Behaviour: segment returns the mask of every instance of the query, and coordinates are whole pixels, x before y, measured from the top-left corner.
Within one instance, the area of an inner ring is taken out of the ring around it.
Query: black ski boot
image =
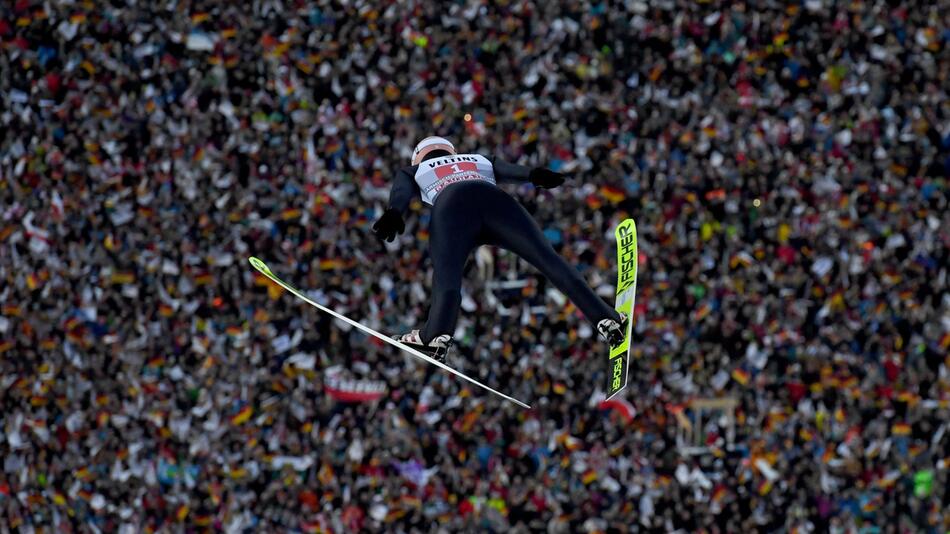
[[[619,321],[612,319],[603,319],[597,324],[597,328],[600,335],[611,347],[616,347],[622,343],[626,334],[626,329],[627,315],[621,312]]]

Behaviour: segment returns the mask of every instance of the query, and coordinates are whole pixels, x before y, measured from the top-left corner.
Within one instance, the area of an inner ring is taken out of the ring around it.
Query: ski
[[[608,379],[606,398],[610,399],[625,388],[627,384],[631,342],[638,262],[637,236],[635,223],[633,219],[625,219],[617,228],[615,232],[617,247],[618,281],[616,291],[615,310],[627,315],[624,341],[619,345],[611,348],[609,352],[607,375]]]
[[[401,349],[409,354],[426,362],[441,368],[473,384],[520,406],[530,408],[528,404],[498,391],[446,365],[431,358],[423,353],[370,328],[314,301],[309,298],[303,293],[275,275],[265,263],[256,257],[249,257],[249,262],[257,271],[295,296],[320,310],[333,316],[384,342]]]

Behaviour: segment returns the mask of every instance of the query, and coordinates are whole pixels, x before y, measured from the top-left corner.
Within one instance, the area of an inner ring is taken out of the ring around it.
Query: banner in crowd
[[[370,402],[378,400],[384,396],[386,392],[386,385],[384,381],[375,380],[349,379],[341,377],[337,375],[333,375],[325,377],[325,391],[336,400],[343,402]]]

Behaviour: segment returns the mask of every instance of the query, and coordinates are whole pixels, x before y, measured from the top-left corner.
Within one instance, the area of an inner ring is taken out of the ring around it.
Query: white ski
[[[324,306],[312,300],[295,288],[275,275],[264,262],[255,257],[250,257],[249,262],[259,272],[297,297],[311,305],[367,333],[416,357],[445,370],[473,384],[525,408],[531,408],[528,404],[500,392],[444,364],[439,362],[419,351],[372,329]]]

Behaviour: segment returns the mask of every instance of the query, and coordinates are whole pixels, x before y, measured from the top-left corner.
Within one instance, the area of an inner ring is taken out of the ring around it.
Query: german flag
[[[751,377],[750,373],[741,368],[736,368],[731,374],[732,378],[737,382],[744,386],[748,385]]]
[[[901,422],[899,423],[895,423],[892,427],[892,434],[896,436],[908,436],[911,432],[911,426],[905,422]]]
[[[767,479],[764,479],[758,484],[756,489],[759,494],[763,496],[768,494],[771,490],[773,485],[772,482]]]
[[[13,305],[4,305],[2,309],[3,315],[8,317],[12,316],[19,317],[21,313],[19,306]]]
[[[297,208],[286,208],[281,213],[281,219],[285,221],[290,220],[301,218],[303,211]]]
[[[586,471],[583,475],[581,480],[586,486],[597,480],[598,476],[595,470],[591,468]]]
[[[725,485],[719,483],[714,489],[711,495],[711,501],[716,503],[720,502],[724,499],[727,494],[727,490]]]
[[[880,479],[877,482],[877,486],[883,489],[887,489],[891,488],[896,485],[897,480],[899,479],[901,475],[899,471],[895,470],[886,474]]]
[[[600,193],[606,200],[612,204],[617,204],[625,199],[626,197],[624,190],[618,187],[610,185],[605,185],[600,188]]]
[[[26,284],[29,290],[32,291],[36,290],[39,287],[40,281],[39,277],[36,274],[32,273],[26,277]]]
[[[910,405],[914,405],[919,399],[915,394],[910,391],[906,390],[902,390],[896,395],[896,399],[902,402],[904,402]]]
[[[694,311],[693,318],[694,321],[699,321],[707,317],[712,310],[712,307],[708,301],[705,301]]]
[[[342,259],[336,258],[325,258],[320,260],[319,265],[320,269],[324,271],[336,269],[343,267],[343,263]]]
[[[135,281],[135,277],[134,273],[126,271],[121,271],[119,272],[113,273],[110,280],[113,285],[123,284],[127,284],[131,283]]]
[[[199,24],[210,19],[211,16],[210,13],[204,12],[199,12],[191,15],[191,20],[192,24]]]
[[[176,517],[177,521],[182,522],[187,518],[189,511],[189,507],[183,504],[179,506],[176,512]]]
[[[282,42],[273,47],[269,54],[269,57],[280,57],[285,55],[291,46],[291,42]]]
[[[244,405],[231,419],[231,423],[236,426],[240,425],[248,421],[252,417],[253,413],[253,408],[249,405]]]
[[[385,522],[389,523],[394,522],[400,519],[405,516],[408,512],[401,508],[392,508],[388,513],[385,518]]]
[[[332,466],[328,463],[323,463],[317,474],[317,479],[325,486],[331,485],[335,478],[335,474]]]
[[[269,322],[269,314],[264,308],[260,308],[255,310],[253,317],[256,322],[260,323]]]
[[[201,272],[194,278],[195,284],[199,286],[208,285],[213,282],[213,275],[209,272]]]
[[[400,502],[404,507],[417,508],[421,508],[422,502],[420,498],[414,495],[407,494],[400,498]]]
[[[466,433],[471,431],[480,416],[481,410],[477,408],[474,410],[467,413],[458,421],[457,426],[459,432]]]
[[[590,209],[595,210],[600,209],[603,205],[600,199],[595,195],[591,194],[586,197],[586,203]]]
[[[10,340],[5,340],[1,342],[0,343],[0,354],[4,353],[8,351],[14,347],[15,345],[14,341]]]
[[[79,12],[81,13],[75,13],[69,17],[70,23],[75,24],[80,24],[86,22],[87,18],[87,14]]]
[[[875,496],[865,502],[862,506],[862,511],[866,513],[870,513],[875,511],[879,508],[881,503],[880,500],[880,496]]]

